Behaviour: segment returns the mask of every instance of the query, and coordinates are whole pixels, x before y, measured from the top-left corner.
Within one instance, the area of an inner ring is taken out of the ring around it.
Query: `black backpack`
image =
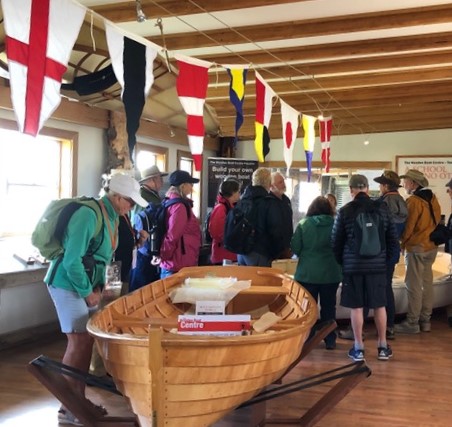
[[[181,203],[185,205],[187,212],[187,217],[189,218],[191,214],[191,207],[188,201],[182,198],[166,198],[159,204],[150,203],[146,209],[138,214],[141,219],[143,225],[143,229],[149,233],[149,238],[144,245],[147,251],[148,255],[154,255],[159,256],[161,247],[166,231],[166,210],[171,206],[178,203]]]
[[[231,252],[245,255],[249,253],[253,250],[255,244],[256,232],[255,226],[256,222],[256,210],[254,203],[251,199],[242,199],[229,211],[225,223],[224,242],[224,247]]]
[[[372,208],[367,208],[364,210],[359,210],[355,218],[354,225],[354,233],[355,253],[363,258],[372,258],[378,256],[382,251],[386,249],[385,233],[384,228],[384,220],[381,215],[378,202],[374,201]]]
[[[211,215],[213,211],[213,209],[211,209],[207,214],[203,227],[203,232],[205,243],[211,244],[213,240],[211,235],[209,231],[209,227]],[[230,208],[229,204],[222,202],[217,202],[220,204],[224,205],[226,208],[226,217],[230,209]]]

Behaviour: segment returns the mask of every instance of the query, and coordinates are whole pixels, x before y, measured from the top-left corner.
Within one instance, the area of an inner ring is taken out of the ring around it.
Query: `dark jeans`
[[[237,257],[238,263],[238,265],[243,266],[252,266],[271,267],[272,261],[271,259],[263,255],[253,251],[246,255],[241,255],[240,253]]]
[[[160,274],[158,266],[152,266],[151,261],[152,257],[144,255],[138,251],[137,256],[136,267],[132,270],[130,275],[129,292],[133,291],[142,287],[148,284],[160,279]]]
[[[320,322],[322,323],[331,320],[336,320],[336,296],[339,283],[323,284],[317,284],[303,283],[303,287],[311,294],[314,299],[320,303]],[[333,331],[324,338],[325,344],[332,344],[336,342],[336,335],[335,331]]]

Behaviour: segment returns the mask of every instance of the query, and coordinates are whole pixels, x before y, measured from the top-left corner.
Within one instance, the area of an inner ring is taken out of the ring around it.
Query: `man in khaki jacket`
[[[433,294],[433,277],[432,266],[437,254],[437,248],[429,236],[435,228],[435,223],[439,223],[441,214],[440,206],[436,197],[430,189],[426,188],[429,184],[427,178],[418,170],[411,169],[399,177],[403,179],[403,186],[410,196],[407,200],[408,216],[401,239],[401,247],[405,252],[406,276],[405,280],[408,294],[408,310],[406,320],[395,327],[395,331],[399,333],[415,334],[421,331],[428,333],[431,329],[430,317],[432,312]]]

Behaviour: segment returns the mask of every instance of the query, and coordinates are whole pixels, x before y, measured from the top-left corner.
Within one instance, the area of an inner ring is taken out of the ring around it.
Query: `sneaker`
[[[58,412],[58,423],[64,425],[68,425],[83,426],[83,425],[70,411],[61,408]]]
[[[386,347],[378,347],[377,356],[378,360],[389,360],[393,355],[393,353],[391,348],[389,345]]]
[[[419,325],[420,327],[420,331],[425,332],[430,332],[431,330],[431,322],[429,321],[420,321]]]
[[[398,333],[407,334],[416,334],[420,333],[420,328],[419,324],[414,324],[407,322],[409,321],[405,321],[401,323],[394,326],[394,331]]]
[[[395,335],[394,328],[392,327],[388,327],[386,331],[386,336],[387,340],[395,340]]]
[[[355,349],[354,346],[349,350],[348,355],[352,360],[356,362],[365,360],[364,354],[364,350],[362,349]]]

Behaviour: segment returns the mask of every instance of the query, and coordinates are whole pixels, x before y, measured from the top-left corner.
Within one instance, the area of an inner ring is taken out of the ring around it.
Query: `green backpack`
[[[49,260],[54,260],[64,253],[64,249],[62,243],[65,231],[68,223],[73,214],[82,206],[87,206],[94,210],[97,216],[97,223],[94,238],[103,230],[104,220],[99,203],[96,199],[82,196],[77,198],[70,198],[54,200],[48,205],[33,231],[31,239],[33,245],[38,249],[42,256]],[[93,254],[96,250],[90,250]]]

